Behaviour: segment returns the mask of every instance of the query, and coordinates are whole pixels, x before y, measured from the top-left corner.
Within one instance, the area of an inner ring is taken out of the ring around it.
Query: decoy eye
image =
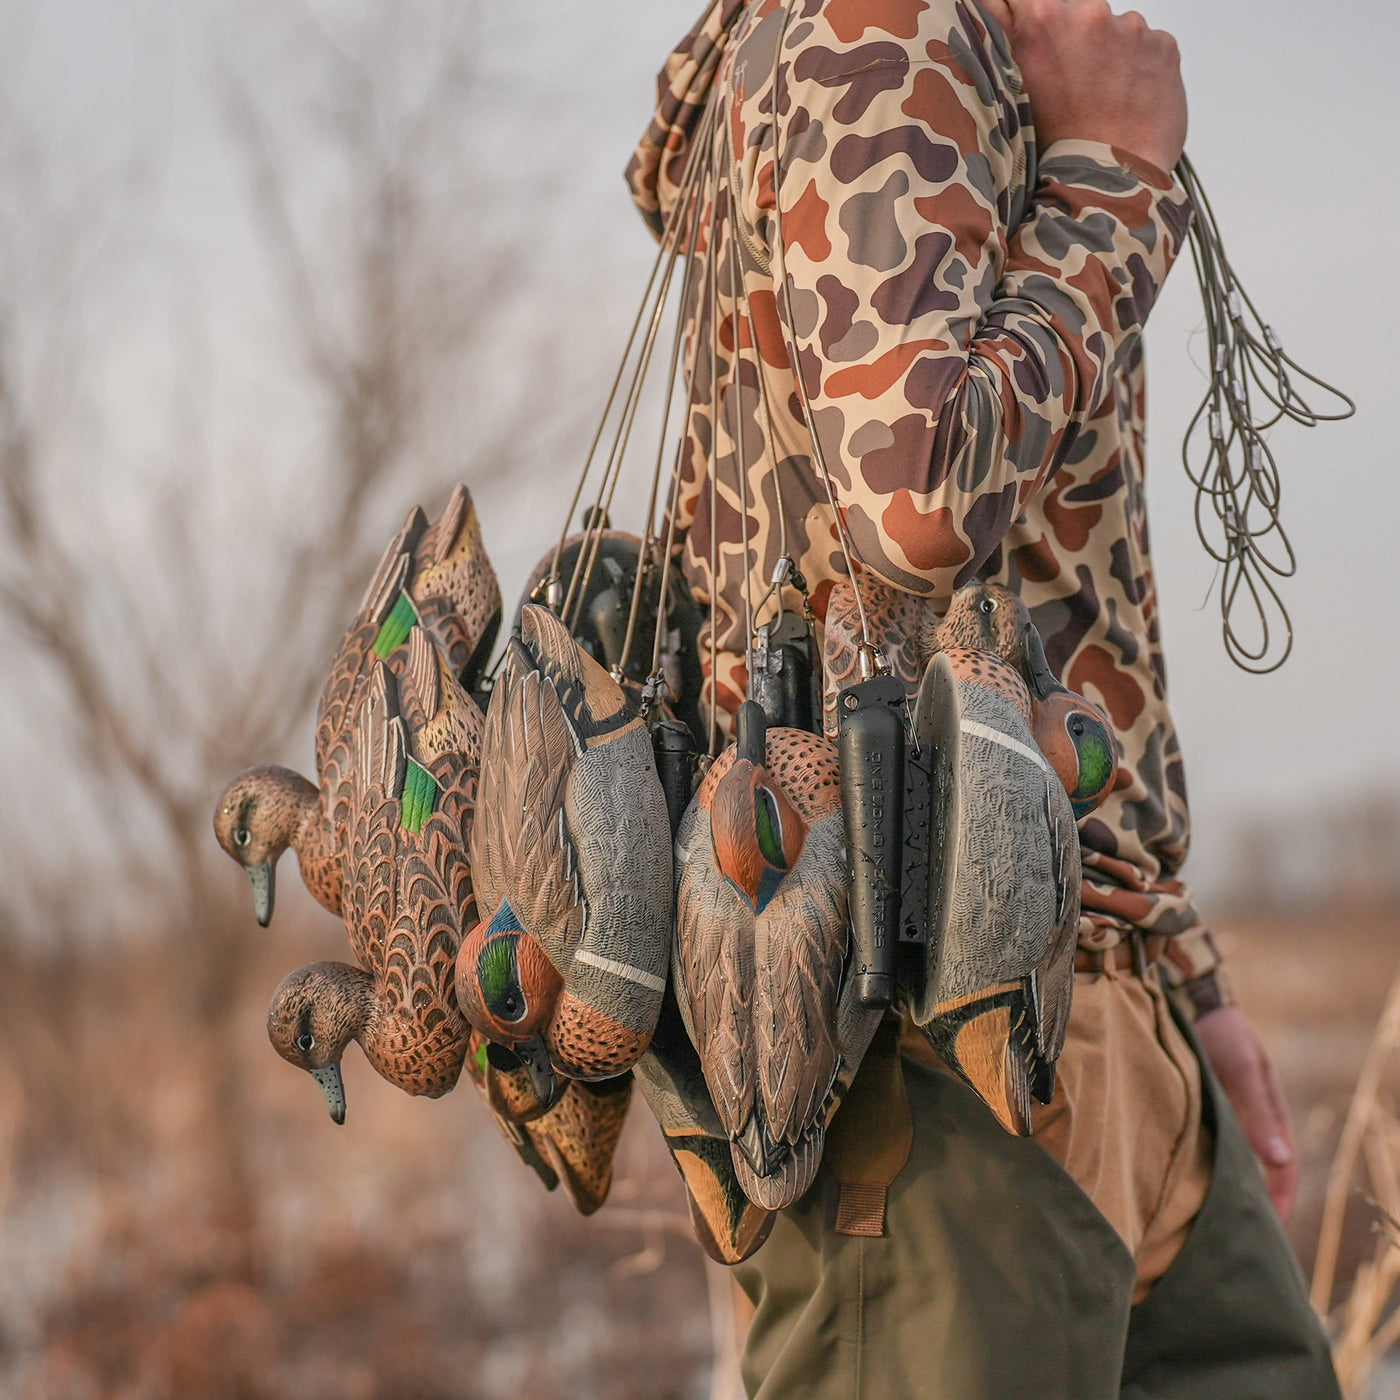
[[[308,1053],[315,1047],[315,1037],[309,1033],[303,1033],[296,1038],[295,1043],[297,1049],[303,1053]]]
[[[982,598],[978,604],[979,610],[984,614],[990,614],[996,609],[997,605],[995,598],[988,596]]]
[[[236,828],[233,834],[233,840],[237,846],[243,847],[248,845],[251,838],[250,833],[246,827],[241,826]]]
[[[505,1018],[512,1021],[518,1019],[522,1012],[520,1001],[514,993],[507,993],[502,1002],[502,1010]]]
[[[1076,738],[1082,737],[1085,732],[1085,723],[1081,717],[1076,716],[1070,723],[1070,733]]]

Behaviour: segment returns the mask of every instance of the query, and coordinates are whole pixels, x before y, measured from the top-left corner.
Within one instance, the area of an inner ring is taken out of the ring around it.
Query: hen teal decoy
[[[416,626],[409,635],[402,682],[377,660],[350,730],[354,747],[348,793],[346,878],[343,903],[346,926],[358,966],[322,962],[295,971],[278,987],[269,1010],[268,1033],[279,1054],[317,1077],[335,1121],[343,1122],[345,1106],[339,1060],[353,1038],[380,1075],[409,1093],[438,1097],[455,1086],[467,1047],[469,1030],[457,1007],[451,981],[464,925],[476,916],[466,847],[475,792],[481,717],[470,697],[457,686],[437,646]]]
[[[466,1066],[495,1123],[525,1165],[533,1170],[547,1191],[561,1184],[579,1213],[592,1215],[605,1201],[611,1185],[613,1162],[631,1099],[633,1077],[625,1075],[595,1084],[568,1081],[554,1106],[546,1108],[536,1096],[525,1069],[494,1064],[490,1043],[476,1030],[472,1030]]]
[[[303,879],[313,896],[332,913],[341,914],[344,877],[344,842],[349,800],[349,753],[351,720],[375,660],[386,660],[398,670],[411,627],[420,623],[443,652],[449,671],[468,688],[476,682],[499,625],[501,602],[497,580],[482,545],[479,526],[469,492],[459,484],[441,516],[431,524],[416,506],[383,556],[351,626],[343,638],[320,697],[316,726],[315,755],[319,786],[287,768],[259,765],[234,778],[217,803],[214,820],[216,836],[224,850],[246,870],[253,888],[255,916],[266,927],[274,909],[276,863],[289,846],[296,852]]]
[[[461,1010],[478,1030],[525,1061],[546,1100],[550,1075],[595,1081],[629,1070],[647,1047],[661,1003],[670,948],[671,888],[670,828],[648,734],[619,685],[574,643],[558,617],[542,607],[526,606],[492,692],[483,745],[480,796],[471,838],[471,857],[482,921],[468,936],[458,957],[456,988]]]
[[[734,1171],[745,1194],[764,1210],[779,1210],[806,1192],[820,1163],[825,1127],[869,1042],[881,1013],[861,1007],[848,977],[847,872],[837,753],[828,739],[796,729],[767,729],[761,707],[746,701],[737,714],[737,743],[724,751],[707,774],[677,833],[677,942],[672,964],[676,998],[721,1124],[730,1142]]]

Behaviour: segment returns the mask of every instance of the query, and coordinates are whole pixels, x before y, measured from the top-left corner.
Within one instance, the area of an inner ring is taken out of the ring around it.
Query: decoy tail
[[[390,544],[379,562],[358,608],[357,615],[381,621],[406,581],[413,550],[428,528],[427,518],[420,507],[415,506],[410,512],[403,526]]]
[[[943,1012],[925,1031],[944,1061],[974,1089],[1008,1132],[1025,1137],[1031,1134],[1031,1085],[1034,1077],[1023,990],[1019,981],[986,989],[965,1005]]]
[[[786,1208],[807,1192],[815,1179],[821,1161],[824,1132],[818,1125],[791,1148],[783,1147],[780,1154],[771,1153],[767,1172],[755,1171],[745,1151],[735,1150],[733,1160],[735,1174],[744,1193],[754,1204],[767,1211],[776,1211]]]

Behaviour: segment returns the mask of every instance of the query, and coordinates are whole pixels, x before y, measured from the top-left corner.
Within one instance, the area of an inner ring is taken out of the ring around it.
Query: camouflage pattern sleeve
[[[1144,321],[1187,230],[1190,204],[1168,176],[1127,154],[1092,142],[1057,142],[1036,160],[1013,67],[967,8],[931,6],[908,20],[920,28],[914,44],[869,36],[858,6],[826,4],[813,19],[789,26],[777,74],[782,218],[772,220],[771,158],[765,169],[761,114],[746,112],[748,44],[735,63],[735,102],[756,125],[744,134],[758,178],[739,179],[739,218],[775,249],[780,222],[801,371],[855,546],[863,562],[899,588],[943,596],[975,573],[1068,454],[1124,364],[1136,354]]]
[[[633,198],[654,230],[675,210],[691,151],[704,157],[695,205],[694,291],[684,311],[688,396],[675,524],[684,574],[708,615],[700,645],[706,698],[721,733],[745,694],[750,627],[771,619],[768,584],[783,556],[803,579],[818,631],[847,565],[797,393],[798,375],[812,401],[823,454],[859,559],[887,583],[942,611],[955,588],[975,576],[1004,584],[1022,598],[1041,631],[1054,674],[1107,710],[1122,745],[1119,784],[1102,808],[1079,825],[1085,871],[1080,946],[1103,952],[1135,931],[1172,938],[1170,977],[1202,988],[1219,960],[1181,871],[1190,833],[1183,760],[1170,711],[1147,516],[1142,326],[1189,229],[1190,202],[1166,174],[1108,146],[1074,140],[1040,150],[1016,65],[1001,33],[964,0],[712,0],[661,73],[656,111],[627,171]],[[775,145],[782,155],[780,247],[774,177]]]

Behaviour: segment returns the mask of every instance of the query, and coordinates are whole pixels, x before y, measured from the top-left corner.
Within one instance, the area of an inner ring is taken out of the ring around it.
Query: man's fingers
[[[1262,1065],[1262,1074],[1272,1119],[1271,1130],[1258,1150],[1265,1165],[1265,1174],[1270,1196],[1281,1218],[1286,1221],[1290,1218],[1300,1178],[1300,1171],[1293,1142],[1290,1121],[1277,1073],[1271,1061],[1265,1056]]]
[[[1199,1019],[1196,1032],[1237,1114],[1253,1153],[1259,1158],[1268,1192],[1276,1210],[1285,1221],[1291,1213],[1300,1175],[1281,1086],[1262,1043],[1236,1007],[1222,1007]]]

